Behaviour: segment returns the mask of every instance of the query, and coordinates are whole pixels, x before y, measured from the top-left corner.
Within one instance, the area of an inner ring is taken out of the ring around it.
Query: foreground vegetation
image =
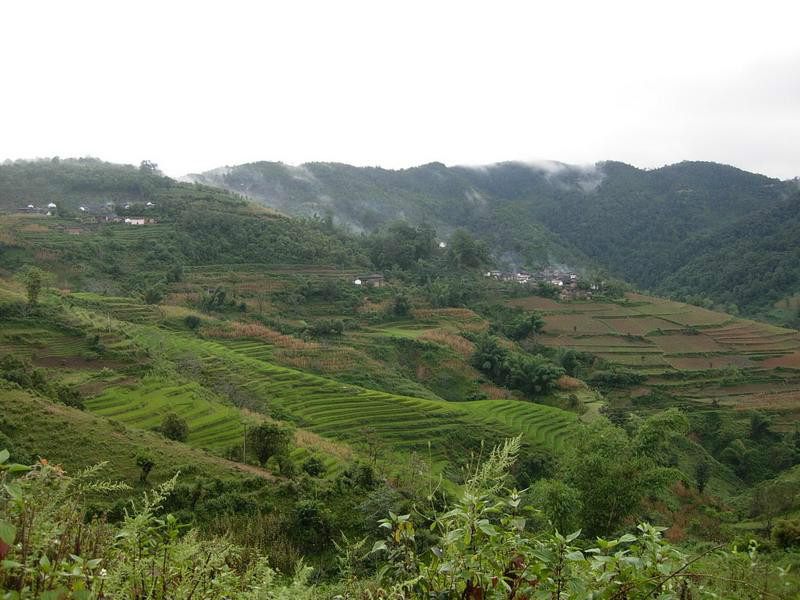
[[[547,528],[537,533],[530,526],[537,521],[537,510],[525,504],[524,495],[507,485],[508,472],[519,450],[519,440],[512,440],[493,450],[486,460],[472,467],[460,497],[452,503],[420,512],[425,528],[417,529],[411,514],[390,514],[379,522],[386,539],[377,539],[369,550],[366,538],[355,542],[341,539],[336,580],[326,584],[311,584],[312,570],[299,562],[291,579],[270,568],[266,557],[221,538],[202,540],[196,531],[184,532],[178,520],[163,509],[178,475],[132,503],[121,522],[113,524],[101,519],[86,520],[85,499],[89,494],[114,492],[125,485],[101,479],[102,464],[71,475],[43,460],[31,467],[8,463],[8,452],[0,450],[0,467],[4,489],[0,501],[0,584],[7,598],[176,598],[206,597],[298,599],[327,598],[537,598],[587,597],[600,598],[714,598],[722,596],[774,598],[795,598],[796,580],[780,565],[781,557],[760,555],[754,544],[745,551],[724,551],[720,545],[710,547],[691,557],[664,542],[661,529],[645,524],[617,539],[581,540],[579,531],[565,535]]]

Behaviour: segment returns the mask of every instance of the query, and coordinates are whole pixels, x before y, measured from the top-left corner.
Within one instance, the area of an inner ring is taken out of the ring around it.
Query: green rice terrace
[[[344,383],[272,363],[273,346],[255,339],[203,339],[192,333],[166,330],[158,326],[168,308],[160,310],[128,298],[109,297],[87,293],[73,293],[61,297],[72,323],[44,327],[23,321],[5,324],[0,341],[2,351],[18,353],[49,369],[62,381],[74,383],[90,395],[84,403],[89,411],[143,430],[157,429],[166,413],[177,413],[189,427],[188,445],[220,455],[242,444],[245,423],[259,421],[268,415],[293,422],[297,427],[331,441],[362,447],[366,438],[391,451],[422,453],[431,457],[438,470],[467,459],[471,453],[480,451],[482,439],[494,440],[522,432],[525,442],[558,450],[566,448],[579,420],[577,415],[553,407],[515,400],[503,399],[458,403],[393,394]],[[233,406],[228,399],[213,391],[223,384],[234,385],[248,398],[247,411]],[[175,379],[163,374],[138,374],[154,357],[176,368]],[[337,457],[311,449],[322,456],[332,474],[342,466]],[[93,356],[93,345],[101,343],[108,356]],[[297,448],[295,456],[303,457],[310,448]]]

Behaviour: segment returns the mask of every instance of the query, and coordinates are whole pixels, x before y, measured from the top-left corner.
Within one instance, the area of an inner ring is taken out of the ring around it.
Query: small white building
[[[125,218],[124,222],[127,224],[136,225],[144,225],[145,223],[145,218],[140,218],[136,217],[134,218]]]
[[[442,241],[438,243],[440,249],[445,249],[447,246],[446,242]]]
[[[47,206],[48,209],[53,209],[57,208],[57,206],[56,204],[51,202]]]
[[[358,285],[358,286],[362,285],[362,280],[359,278],[357,278],[353,281],[354,285]]]

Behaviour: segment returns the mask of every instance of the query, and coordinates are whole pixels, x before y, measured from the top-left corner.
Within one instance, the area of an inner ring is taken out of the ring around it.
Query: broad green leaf
[[[5,483],[4,487],[13,500],[18,501],[22,500],[22,488],[18,484],[14,483]]]
[[[2,449],[4,450],[0,450],[0,463],[4,463],[10,456],[10,452],[6,449]]]
[[[488,536],[492,537],[498,534],[496,528],[487,521],[482,520],[477,523],[480,530]]]
[[[576,531],[570,534],[565,538],[568,543],[571,542],[580,536],[581,532],[580,528],[579,530]]]
[[[0,566],[7,569],[19,568],[23,567],[23,564],[17,561],[7,560],[2,560],[4,561],[0,561]]]
[[[16,533],[16,527],[0,519],[0,539],[8,545],[12,545],[15,539]]]
[[[25,465],[13,463],[14,464],[6,465],[5,469],[10,473],[13,473],[30,471],[31,469],[30,467]]]

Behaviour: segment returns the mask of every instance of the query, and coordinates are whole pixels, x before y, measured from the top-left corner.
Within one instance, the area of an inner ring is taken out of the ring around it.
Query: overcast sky
[[[648,168],[687,159],[719,161],[782,178],[800,175],[800,3],[796,1],[538,2],[411,1],[223,1],[33,1],[0,3],[0,159],[90,155],[117,162],[155,161],[171,176],[255,160],[280,160],[291,164],[319,160],[398,168],[437,160],[449,164],[479,164],[499,161],[553,159],[577,164],[613,158]]]

